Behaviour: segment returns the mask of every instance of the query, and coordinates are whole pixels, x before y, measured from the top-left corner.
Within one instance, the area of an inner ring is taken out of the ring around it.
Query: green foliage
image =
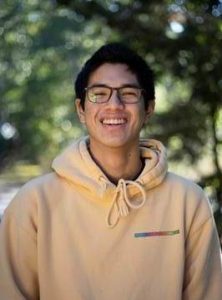
[[[34,1],[6,1],[1,5],[0,16],[0,34],[1,38],[0,67],[0,90],[1,94],[0,105],[0,122],[9,122],[16,127],[19,139],[19,145],[16,157],[35,162],[49,160],[70,137],[76,138],[81,134],[81,130],[74,114],[73,78],[85,56],[91,49],[95,49],[105,41],[102,37],[95,39],[100,30],[96,23],[92,25],[74,12],[64,8],[58,9],[49,1],[42,2]]]

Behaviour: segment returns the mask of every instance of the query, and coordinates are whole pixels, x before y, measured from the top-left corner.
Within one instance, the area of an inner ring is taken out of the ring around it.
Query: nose
[[[109,106],[114,107],[124,107],[124,103],[122,102],[117,90],[115,89],[114,88],[111,96],[108,102]]]

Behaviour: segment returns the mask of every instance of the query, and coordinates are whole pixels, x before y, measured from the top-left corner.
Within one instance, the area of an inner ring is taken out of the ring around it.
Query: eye
[[[102,86],[93,86],[88,89],[88,96],[90,101],[95,103],[100,102],[98,103],[106,102],[109,97],[110,93],[110,89],[108,87]]]
[[[107,88],[103,87],[92,87],[90,90],[90,94],[92,94],[98,96],[104,96],[108,94],[109,94],[109,90]]]
[[[121,95],[124,96],[131,96],[135,97],[133,96],[137,97],[138,95],[138,89],[129,87],[125,87],[127,88],[123,88],[121,91]]]

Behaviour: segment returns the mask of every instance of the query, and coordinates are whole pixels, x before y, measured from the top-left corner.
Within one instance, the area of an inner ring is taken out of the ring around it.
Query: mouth
[[[124,118],[105,118],[101,120],[101,123],[104,125],[122,125],[127,123],[127,120]]]

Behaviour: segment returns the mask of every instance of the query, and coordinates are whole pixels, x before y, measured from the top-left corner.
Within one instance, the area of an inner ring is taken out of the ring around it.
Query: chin
[[[132,141],[124,140],[111,139],[106,141],[105,141],[102,143],[108,147],[113,148],[119,148],[128,146],[132,145]]]

